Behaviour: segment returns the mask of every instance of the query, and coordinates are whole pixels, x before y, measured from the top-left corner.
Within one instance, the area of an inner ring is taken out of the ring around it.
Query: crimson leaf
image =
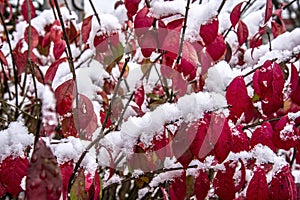
[[[265,21],[263,22],[267,23],[270,18],[271,18],[273,9],[273,5],[272,0],[267,0],[266,4],[265,17]]]
[[[1,185],[3,185],[6,189],[6,191],[13,195],[15,197],[19,196],[17,195],[23,190],[20,186],[22,178],[25,176],[28,168],[28,160],[25,156],[25,158],[18,157],[14,158],[10,156],[6,158],[6,159],[2,161],[0,169],[0,179]]]
[[[235,27],[238,22],[239,22],[241,13],[241,7],[243,3],[242,1],[241,3],[237,4],[232,11],[230,15],[230,20],[233,27]]]
[[[28,8],[27,4],[27,0],[23,1],[21,8],[21,12],[24,18],[28,23],[29,21]],[[28,0],[29,7],[30,11],[30,19],[33,19],[36,15],[36,11],[34,6],[32,0]]]
[[[264,170],[258,167],[254,170],[254,174],[250,182],[249,183],[246,194],[248,200],[254,200],[258,199],[265,200],[269,200],[268,184]]]
[[[82,37],[82,42],[85,43],[86,43],[89,38],[91,30],[92,21],[93,15],[92,15],[84,19],[83,20],[81,29]]]
[[[60,199],[61,194],[62,190],[62,180],[59,167],[58,166],[57,161],[51,150],[45,143],[43,140],[39,140],[36,144],[34,149],[27,173],[26,184],[26,196],[28,200],[33,199],[41,199],[56,200]]]
[[[241,46],[242,44],[246,42],[249,34],[248,28],[246,24],[245,24],[241,19],[238,23],[237,33],[239,45]]]

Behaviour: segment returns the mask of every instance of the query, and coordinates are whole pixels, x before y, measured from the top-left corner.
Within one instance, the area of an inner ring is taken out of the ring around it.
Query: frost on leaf
[[[263,112],[267,115],[272,113],[276,111],[280,108],[282,107],[283,103],[283,91],[282,93],[284,86],[284,77],[281,69],[279,65],[275,62],[272,63],[271,61],[267,60],[262,66],[261,68],[256,70],[253,77],[253,86],[254,90],[261,99],[262,103],[262,108]]]
[[[295,122],[289,119],[288,116],[284,116],[278,121],[274,127],[274,143],[278,149],[279,148],[285,149],[287,150],[293,147],[296,147],[299,143],[299,137],[300,139],[299,131],[300,130],[295,127]]]
[[[60,170],[58,166],[57,161],[53,154],[51,150],[45,143],[43,140],[39,140],[36,144],[34,151],[32,155],[27,173],[26,184],[26,196],[28,200],[33,199],[33,200],[38,199],[58,200],[60,198],[62,190],[62,180]]]

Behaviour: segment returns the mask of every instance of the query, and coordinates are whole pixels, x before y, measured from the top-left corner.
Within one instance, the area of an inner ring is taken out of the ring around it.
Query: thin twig
[[[133,91],[131,94],[131,95],[126,104],[121,114],[121,116],[120,116],[116,126],[115,125],[115,129],[119,129],[118,128],[122,122],[122,121],[124,117],[124,115],[126,111],[129,106],[129,105],[132,100],[134,96],[135,92]]]
[[[271,33],[267,32],[267,35],[269,43],[269,51],[272,51],[271,39],[270,34]]]
[[[89,2],[95,15],[98,22],[99,26],[101,26],[101,21],[98,14],[92,1],[93,0],[89,0]]]
[[[243,130],[255,127],[259,125],[261,125],[266,122],[271,122],[278,121],[282,118],[280,117],[276,117],[278,118],[274,118],[262,121],[247,125],[242,128]]]
[[[224,6],[226,2],[226,0],[222,0],[222,1],[219,7],[217,12],[218,12],[219,15]]]
[[[112,112],[112,106],[116,98],[120,84],[123,78],[122,78],[126,70],[126,67],[130,59],[130,57],[127,57],[126,59],[119,78],[112,97],[110,104],[103,123],[100,132],[95,140],[94,140],[87,146],[85,150],[80,156],[80,157],[76,163],[75,167],[69,181],[68,190],[68,197],[70,200],[70,195],[69,195],[73,184],[75,180],[76,174],[85,156],[93,146],[99,142],[101,138],[102,138],[113,129],[108,129],[105,133],[104,131],[108,121]]]
[[[180,64],[179,63],[181,59],[181,57],[183,46],[183,45],[185,34],[186,29],[187,25],[188,12],[189,10],[190,0],[187,0],[185,15],[183,27],[182,32],[180,43],[179,49],[176,61],[176,64]]]
[[[18,73],[14,57],[13,56],[13,52],[12,48],[8,31],[6,26],[5,23],[4,16],[3,18],[2,12],[0,12],[0,16],[1,22],[3,26],[6,37],[10,52],[12,60],[13,69],[14,79],[15,95],[15,103],[17,108],[19,106],[18,97]],[[15,119],[17,119],[19,115],[18,110],[18,108],[15,113]]]
[[[287,8],[295,2],[297,2],[297,0],[294,0],[288,3],[288,4],[283,7],[283,10]]]

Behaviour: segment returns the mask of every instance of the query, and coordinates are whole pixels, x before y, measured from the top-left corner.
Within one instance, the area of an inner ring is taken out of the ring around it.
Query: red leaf
[[[6,188],[4,187],[2,183],[0,183],[0,197],[4,196],[7,192]]]
[[[253,119],[254,115],[254,107],[248,94],[245,82],[242,76],[236,76],[238,77],[234,78],[227,88],[226,93],[226,98],[229,105],[231,105],[229,119],[232,119],[235,123],[244,113],[244,120],[245,122],[249,122]]]
[[[28,38],[29,26],[25,29],[24,36],[24,38],[27,44],[29,44],[30,41],[30,46],[31,50],[36,47],[38,46],[39,42],[39,35],[37,30],[32,26],[31,27],[31,33],[30,38]],[[27,0],[23,1],[26,2],[26,1]]]
[[[50,30],[50,34],[51,40],[55,43],[61,40],[63,35],[63,34],[60,22],[58,21],[60,20],[55,20],[52,25]]]
[[[92,15],[84,19],[83,20],[81,29],[82,37],[82,42],[85,43],[86,43],[89,38],[91,30],[92,22],[93,15]]]
[[[232,11],[230,15],[230,20],[233,27],[235,27],[238,22],[239,22],[241,13],[241,7],[243,3],[242,1],[241,3],[237,4]]]
[[[208,70],[213,64],[213,60],[212,58],[207,52],[201,51],[200,54],[201,71],[202,76],[203,75],[206,74]]]
[[[1,63],[5,65],[6,66],[8,66],[8,63],[6,58],[1,50],[0,51],[0,57]]]
[[[174,20],[168,23],[166,27],[167,30],[171,30],[175,31],[180,32],[182,28],[184,20],[184,18],[180,18],[175,20]]]
[[[289,120],[288,116],[284,116],[278,121],[274,127],[275,135],[273,139],[274,139],[274,143],[277,148],[281,148],[287,150],[293,147],[296,147],[299,143],[299,137],[300,139],[299,131],[295,126],[295,122],[291,120]]]
[[[241,19],[238,23],[237,33],[239,45],[241,46],[242,44],[246,42],[249,34],[247,25],[246,25]]]
[[[217,36],[218,35],[218,31],[219,23],[217,18],[213,18],[213,19],[206,23],[201,25],[200,30],[200,35],[202,38],[205,44],[207,45],[213,42]]]
[[[46,145],[44,141],[40,140],[36,144],[35,148],[33,152],[32,156],[27,173],[26,184],[26,197],[28,200],[33,199],[41,199],[56,200],[60,199],[61,194],[62,190],[62,180],[59,167],[58,166],[57,161],[50,148]]]
[[[274,132],[270,123],[268,122],[264,122],[260,127],[256,128],[252,135],[250,142],[252,148],[254,148],[254,146],[260,143],[261,144],[269,147],[269,148],[275,152],[276,148],[273,142],[273,136]]]
[[[46,34],[42,41],[42,48],[44,48],[50,45],[51,41],[50,35],[51,36],[50,32],[46,33]]]
[[[210,144],[215,146],[214,147],[214,152],[215,156],[220,163],[224,161],[227,157],[232,147],[232,134],[227,120],[224,115],[220,115],[212,114],[212,116],[208,131],[208,134],[210,138]]]
[[[65,50],[66,48],[66,42],[63,40],[59,40],[58,42],[54,43],[54,46],[53,51],[54,57],[56,60],[59,59]]]
[[[97,51],[101,52],[105,52],[108,48],[108,36],[106,35],[102,35],[98,36],[95,36],[94,41],[93,41],[95,48],[96,46]]]
[[[185,168],[187,168],[189,164],[192,160],[193,159],[193,155],[189,147],[191,143],[191,139],[189,138],[194,138],[196,134],[195,128],[192,126],[189,127],[188,124],[184,123],[182,123],[175,135],[175,136],[172,141],[172,144],[173,152],[179,163],[180,162],[183,166]]]
[[[29,21],[29,17],[28,13],[27,0],[23,1],[21,8],[21,12],[24,18],[28,23]],[[33,19],[36,15],[36,11],[34,6],[32,0],[28,0],[30,12],[30,19]]]
[[[74,85],[75,87],[74,81],[71,79],[62,84],[56,88],[55,92],[56,104],[56,111],[61,115],[63,115],[70,111],[72,107],[73,97],[74,93],[75,95],[75,90]]]
[[[291,64],[291,77],[290,82],[291,94],[293,94],[293,93],[297,88],[299,80],[299,78],[298,71],[296,67],[292,62]]]
[[[152,25],[154,21],[154,19],[153,17],[148,15],[149,11],[149,10],[145,5],[145,7],[138,11],[138,12],[134,20],[134,24],[135,34],[136,32],[137,36],[140,36],[148,30]]]
[[[237,176],[234,181],[236,182],[234,183],[238,182],[237,186],[236,184],[235,187],[235,191],[238,192],[242,189],[244,188],[245,184],[246,174],[246,170],[244,162],[243,163],[242,159],[237,160],[241,163],[241,166],[239,170],[238,170],[240,173],[241,174]],[[235,171],[237,171],[236,169]]]
[[[62,179],[62,184],[63,200],[67,200],[68,189],[69,181],[69,180],[73,172],[73,163],[71,162],[67,162],[65,163],[61,165],[60,164],[60,168]]]
[[[214,61],[220,60],[222,56],[225,55],[226,51],[226,44],[222,35],[218,35],[213,42],[208,45],[206,50]]]
[[[100,120],[102,125],[103,125],[106,115],[106,113],[102,111],[100,111]],[[105,128],[109,128],[112,124],[112,123],[110,118],[108,118]]]
[[[225,170],[219,170],[216,175],[213,181],[213,185],[215,189],[215,193],[223,200],[231,200],[235,198],[235,186],[233,178],[234,172],[232,168],[230,168],[229,163],[225,163]]]
[[[149,30],[143,35],[142,36],[138,41],[139,45],[140,45],[143,56],[147,58],[151,56],[152,52],[155,52],[155,49],[158,47],[157,42],[156,32],[154,31]]]
[[[78,107],[74,108],[72,110],[74,114],[73,114],[75,125],[77,129],[78,130],[82,130],[86,129],[88,125],[92,122],[93,122],[94,118],[93,118],[95,113],[94,112],[94,108],[92,103],[90,99],[84,95],[80,94],[78,96]]]
[[[188,81],[190,81],[194,79],[196,75],[197,66],[199,62],[197,53],[194,47],[191,43],[185,41],[183,44],[181,60],[180,65],[182,67],[182,71],[183,75],[187,78]]]
[[[272,63],[271,61],[267,60],[260,69],[256,70],[253,77],[253,86],[255,91],[262,101],[262,108],[265,114],[270,114],[277,111],[283,104],[283,93],[282,93],[284,86],[284,82],[285,82],[283,74],[280,67],[276,62]]]
[[[276,173],[272,180],[270,184],[270,199],[275,200],[289,199],[292,200],[297,199],[297,193],[293,175],[292,175],[289,167],[288,165],[284,167],[280,170],[280,171]]]
[[[24,72],[26,68],[27,58],[27,51],[26,51],[22,53],[20,51],[14,50],[13,51],[13,57],[15,61],[18,73],[18,77],[19,76]]]
[[[181,32],[174,31],[170,30],[172,31],[169,31],[164,40],[162,44],[162,49],[160,50],[165,50],[166,52],[165,57],[170,58],[170,60],[173,60],[177,58],[177,55],[179,51],[180,33]],[[172,63],[173,65],[173,62]]]
[[[52,63],[46,72],[44,79],[45,83],[52,83],[53,80],[56,74],[58,68],[60,64],[66,61],[67,60],[66,56],[65,58],[61,58]]]
[[[8,192],[16,198],[18,195],[22,190],[20,186],[22,178],[25,176],[28,168],[28,160],[25,156],[25,158],[18,157],[14,158],[11,156],[3,160],[0,167],[0,179],[1,185],[5,187],[7,192]]]
[[[139,3],[142,1],[140,0],[126,0],[124,1],[125,7],[127,10],[127,15],[130,21],[131,19],[132,21],[132,18],[136,13],[138,9]]]
[[[237,153],[243,151],[249,151],[249,140],[245,132],[242,131],[242,126],[238,126],[234,128],[232,128],[232,146],[231,151],[235,153]]]
[[[264,170],[259,167],[258,167],[254,170],[254,174],[252,178],[249,183],[246,194],[248,200],[258,200],[256,199],[265,200],[269,200],[268,184]]]
[[[181,176],[174,178],[170,186],[170,199],[173,200],[184,200],[186,196],[186,172],[184,171]]]
[[[61,122],[61,127],[62,125],[61,131],[61,135],[66,138],[67,137],[71,136],[75,137],[79,137],[76,127],[74,122],[73,115],[65,117],[64,117],[62,121]]]
[[[94,193],[94,199],[92,200],[98,200],[100,198],[101,200],[101,195],[100,197],[101,193],[102,187],[99,174],[98,175],[97,171],[95,171],[94,180],[94,191],[95,195]]]
[[[273,6],[272,0],[267,0],[266,4],[265,17],[265,21],[263,22],[267,23],[271,17],[272,16]]]
[[[134,94],[134,99],[136,103],[139,107],[140,109],[143,103],[145,98],[145,94],[143,85],[142,84],[138,87],[137,88]]]
[[[209,144],[209,139],[207,135],[209,121],[208,117],[204,117],[206,118],[200,120],[196,123],[193,123],[189,125],[188,132],[196,132],[196,135],[190,134],[187,135],[190,141],[192,141],[192,142],[189,148],[195,157],[201,161],[202,161],[209,155],[213,148]]]
[[[197,200],[204,200],[207,195],[210,188],[210,181],[208,176],[205,171],[201,170],[199,170],[199,174],[197,176],[195,181],[194,192],[196,196]]]

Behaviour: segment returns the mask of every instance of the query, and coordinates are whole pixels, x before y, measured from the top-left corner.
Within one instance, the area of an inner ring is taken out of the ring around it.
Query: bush
[[[82,22],[78,22],[76,14],[54,0],[50,2],[51,10],[38,10],[31,0],[26,0],[19,5],[11,5],[9,1],[1,2],[2,44],[0,52],[1,69],[0,83],[1,125],[0,156],[0,194],[3,198],[48,199],[176,199],[297,199],[297,186],[299,181],[300,97],[299,65],[300,39],[300,28],[286,31],[284,14],[287,9],[293,12],[296,0],[282,6],[269,0],[233,2],[229,1],[148,1],[132,0],[118,1],[112,14],[101,14],[94,9],[94,15],[85,16]]]

